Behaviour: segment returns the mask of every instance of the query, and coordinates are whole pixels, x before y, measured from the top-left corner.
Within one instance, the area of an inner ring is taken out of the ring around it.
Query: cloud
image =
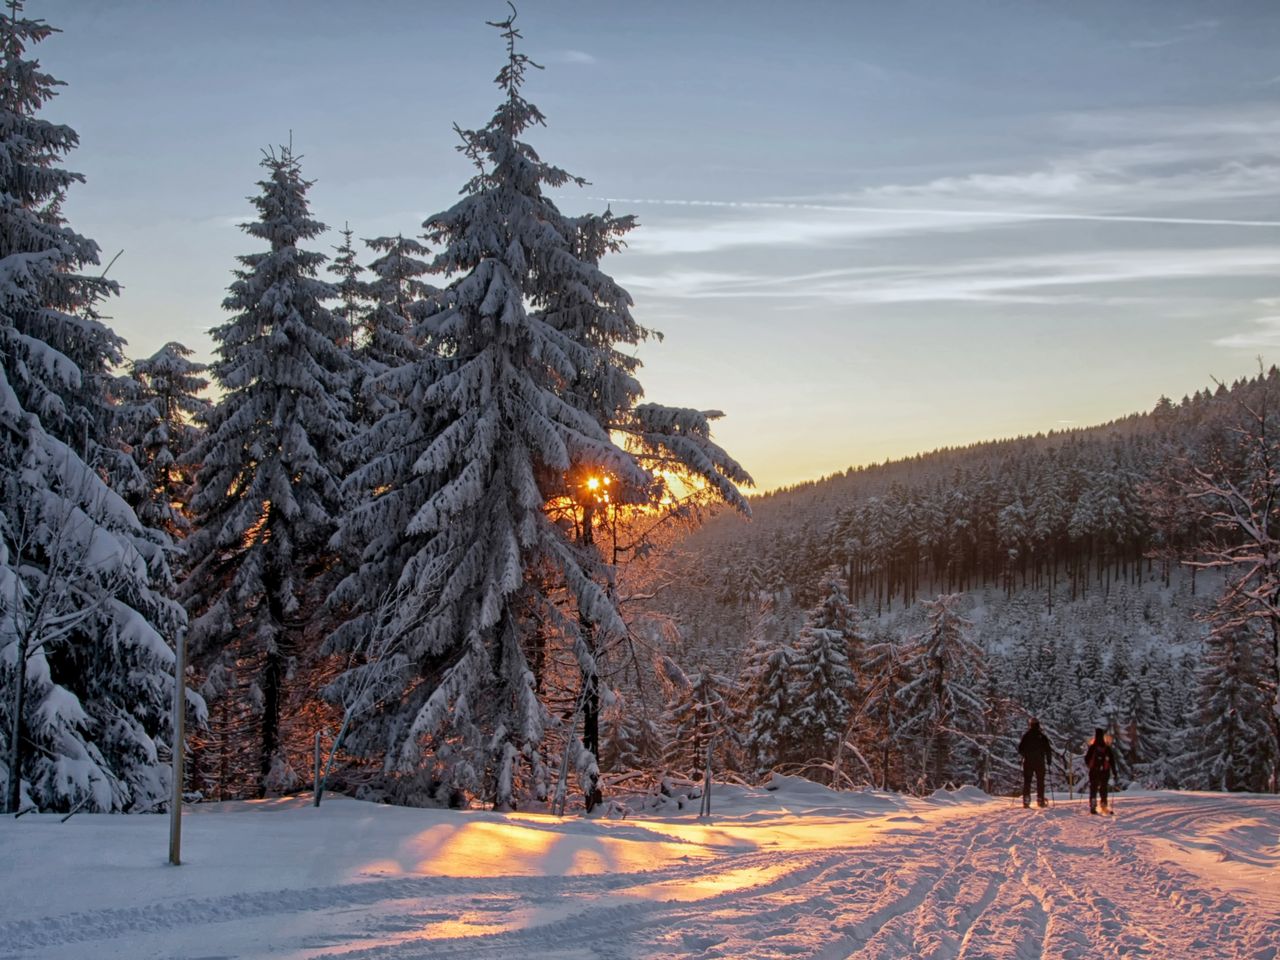
[[[1250,321],[1256,329],[1240,331],[1229,336],[1213,340],[1212,345],[1229,348],[1269,348],[1280,347],[1280,316],[1264,316]]]
[[[1043,160],[1015,170],[974,170],[918,182],[900,182],[819,195],[758,199],[599,198],[618,208],[652,207],[626,254],[627,286],[655,300],[671,302],[705,299],[768,301],[775,310],[826,304],[978,303],[1186,310],[1186,280],[1196,281],[1200,298],[1228,299],[1231,280],[1245,277],[1255,286],[1280,274],[1280,161],[1273,148],[1280,135],[1280,106],[1247,104],[1230,108],[1168,108],[1067,114],[1052,118],[1042,141],[1059,146]],[[1052,229],[1053,223],[1164,225],[1177,230],[1092,230],[1087,251],[1079,249],[1085,232]],[[1258,312],[1280,313],[1280,303]],[[849,254],[857,246],[858,266]],[[878,250],[881,239],[894,246]]]
[[[626,287],[655,296],[688,299],[814,300],[845,304],[893,304],[939,302],[1019,303],[1048,305],[1150,303],[1165,296],[1158,285],[1173,281],[1211,277],[1269,277],[1280,271],[1280,247],[1259,248],[1102,250],[1084,253],[975,258],[958,262],[842,268],[770,275],[742,272],[691,270],[635,272],[618,280]],[[1146,285],[1142,291],[1116,294],[1113,287],[1138,283]]]
[[[1080,214],[1143,213],[1180,219],[1179,212],[1193,205],[1276,195],[1280,190],[1280,165],[1274,146],[1280,135],[1280,106],[1269,104],[1207,110],[1178,108],[1074,113],[1055,117],[1045,138],[1081,143],[1076,149],[1064,148],[1030,169],[996,173],[976,171],[913,184],[892,184],[858,192],[859,197],[929,200],[939,198],[994,202],[1042,201],[1057,211]]]
[[[1129,42],[1130,47],[1140,49],[1149,49],[1160,48],[1195,40],[1218,28],[1221,22],[1212,18],[1181,24],[1174,35],[1165,37],[1134,40]]]
[[[554,52],[550,58],[555,62],[577,64],[593,65],[598,63],[598,59],[593,55],[584,51],[573,49],[567,49]]]
[[[685,216],[650,223],[629,242],[631,251],[649,255],[702,254],[747,247],[824,247],[881,237],[962,232],[1018,223],[1070,221],[1280,229],[1280,220],[1221,217],[1193,217],[1007,209],[979,206],[929,207],[797,202],[689,200],[644,198],[599,197],[594,199],[620,207],[655,206],[680,209],[695,215],[700,209],[714,216]]]
[[[1276,228],[1280,219],[1238,215],[1243,201],[1256,201],[1262,211],[1280,195],[1280,161],[1273,146],[1280,138],[1280,105],[1258,104],[1229,108],[1169,108],[1071,113],[1051,118],[1045,141],[1081,145],[1072,151],[1067,145],[1038,164],[1014,171],[969,171],[920,182],[893,183],[817,195],[756,200],[649,198],[597,198],[620,205],[660,206],[686,215],[660,219],[636,235],[634,247],[639,252],[696,254],[754,246],[819,246],[874,237],[973,231],[1015,223],[1066,221],[1163,224],[1196,227]]]

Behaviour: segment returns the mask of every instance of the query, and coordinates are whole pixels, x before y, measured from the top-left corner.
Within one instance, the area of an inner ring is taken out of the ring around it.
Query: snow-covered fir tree
[[[855,613],[848,600],[838,571],[831,570],[819,585],[822,599],[810,613],[795,643],[794,688],[792,696],[794,705],[793,724],[796,749],[804,761],[833,762],[847,732],[857,680],[848,660],[848,648],[855,631]]]
[[[1193,733],[1188,781],[1204,790],[1241,790],[1259,792],[1273,790],[1280,764],[1271,736],[1267,698],[1257,684],[1256,677],[1266,656],[1266,644],[1257,629],[1245,624],[1234,623],[1217,625],[1206,640],[1206,651],[1199,677],[1198,727]]]
[[[191,360],[192,350],[177,342],[169,342],[148,358],[130,362],[127,380],[128,398],[122,405],[123,438],[132,451],[143,482],[133,502],[142,523],[163,530],[175,539],[184,537],[191,528],[186,512],[195,478],[195,467],[185,459],[194,446],[213,406],[202,395],[210,383],[203,375],[209,367]]]
[[[864,743],[863,752],[876,767],[877,783],[886,790],[901,786],[904,782],[902,757],[905,745],[900,731],[903,724],[901,706],[898,700],[898,691],[908,680],[904,664],[906,652],[896,637],[885,630],[874,635],[866,645],[862,671],[866,681],[864,691],[863,710],[875,738],[858,738]]]
[[[1205,446],[1211,454],[1205,467],[1193,466],[1182,484],[1182,492],[1192,503],[1203,533],[1192,567],[1223,571],[1227,579],[1211,617],[1216,628],[1250,630],[1265,638],[1265,655],[1255,662],[1253,681],[1270,702],[1268,720],[1272,735],[1271,753],[1280,755],[1280,536],[1277,532],[1277,492],[1280,488],[1280,371],[1274,366],[1260,375],[1253,390],[1246,396],[1226,396],[1209,428],[1213,434]]]
[[[144,529],[125,501],[102,478],[131,476],[130,464],[115,435],[108,390],[111,367],[120,362],[122,340],[97,317],[96,305],[116,288],[98,274],[98,246],[69,227],[59,210],[69,187],[84,178],[60,166],[79,140],[73,130],[38,116],[58,85],[27,52],[53,31],[45,22],[23,18],[21,2],[10,2],[0,26],[0,290],[0,721],[5,746],[0,751],[0,784],[7,809],[138,811],[155,809],[167,796],[167,769],[158,756],[169,735],[173,656],[167,642],[182,621],[181,611],[158,591],[170,582],[162,534]]]
[[[354,232],[348,223],[339,233],[343,239],[341,244],[334,248],[335,255],[325,269],[335,277],[334,292],[338,302],[332,309],[335,318],[344,325],[346,331],[341,344],[352,351],[362,336],[364,318],[368,309],[368,285],[361,279],[365,269],[359,262],[353,243]]]
[[[605,696],[602,712],[600,769],[606,773],[618,773],[653,769],[664,751],[664,740],[657,717],[650,716],[643,699],[638,696],[633,698],[615,690],[608,690]]]
[[[666,729],[666,760],[669,768],[698,780],[709,760],[717,772],[737,768],[736,757],[740,736],[738,718],[733,708],[737,684],[731,678],[714,672],[702,664],[696,672],[688,673],[668,656],[658,660],[658,673],[666,694],[664,721]]]
[[[981,730],[985,705],[980,684],[986,673],[984,654],[969,637],[972,624],[959,612],[964,595],[948,594],[923,604],[927,618],[927,627],[914,640],[902,666],[909,680],[897,692],[903,708],[902,731],[912,737],[917,749],[918,775],[923,784],[936,787],[964,778],[952,763],[961,739]]]
[[[748,717],[744,738],[747,752],[757,777],[763,777],[783,763],[796,761],[795,748],[793,675],[795,671],[796,654],[775,611],[776,600],[772,595],[762,598],[746,651],[745,678],[745,698]]]
[[[411,317],[414,307],[434,291],[434,287],[420,278],[432,268],[426,258],[430,249],[414,239],[397,235],[364,240],[366,246],[377,255],[368,265],[368,270],[375,277],[365,286],[371,305],[365,317],[364,337],[359,346],[359,352],[373,376],[414,361],[421,351],[421,345],[413,338]]]
[[[427,247],[414,239],[396,236],[366,240],[365,244],[378,255],[367,267],[374,277],[365,287],[370,304],[363,317],[362,334],[356,350],[360,383],[356,397],[357,423],[373,424],[401,399],[384,376],[388,371],[414,364],[423,351],[423,344],[413,335],[411,313],[434,288],[421,279],[431,266],[424,258],[429,252]]]
[[[607,563],[564,504],[595,510],[589,479],[611,482],[613,502],[644,502],[655,495],[654,476],[610,437],[610,417],[640,419],[627,378],[634,367],[613,345],[627,341],[630,298],[597,264],[615,229],[561,214],[546,192],[582,181],[544,162],[521,136],[544,119],[521,92],[531,61],[518,50],[514,16],[496,25],[507,42],[507,60],[496,80],[504,98],[486,127],[460,131],[462,151],[477,169],[456,206],[425,221],[426,240],[440,249],[431,269],[452,282],[414,308],[414,338],[426,348],[417,361],[387,371],[378,384],[399,401],[353,446],[358,466],[348,484],[359,499],[334,543],[361,560],[336,597],[357,613],[332,639],[333,649],[355,649],[374,633],[390,631],[403,638],[398,688],[353,730],[352,748],[385,756],[384,769],[406,798],[420,802],[466,793],[504,807],[548,793],[543,743],[548,717],[541,693],[554,678],[561,700],[582,702],[584,756],[592,754],[592,717],[598,714],[598,650],[626,632]],[[697,451],[720,491],[747,476],[709,440],[706,416],[695,411],[655,420],[651,434],[677,448]],[[554,642],[580,676],[536,677],[542,646]],[[388,583],[396,584],[397,609],[382,622],[361,600]],[[593,759],[576,765],[588,805],[597,797],[598,770]],[[359,679],[359,667],[335,686],[335,694]]]
[[[288,676],[297,658],[307,652],[304,634],[327,591],[325,580],[332,562],[325,548],[342,507],[339,447],[349,433],[349,360],[339,346],[346,334],[344,326],[323,304],[335,294],[332,286],[316,277],[325,255],[299,246],[325,230],[309,213],[306,181],[290,148],[265,154],[260,194],[252,198],[260,219],[241,225],[248,235],[266,244],[267,250],[242,256],[223,306],[234,316],[214,331],[218,357],[210,370],[224,394],[210,415],[208,429],[190,456],[201,465],[192,506],[197,528],[187,542],[190,565],[182,592],[192,619],[189,637],[194,661],[206,671],[208,691],[216,696],[238,682],[246,683],[257,712],[257,791],[289,786],[292,776],[281,748],[281,718]]]

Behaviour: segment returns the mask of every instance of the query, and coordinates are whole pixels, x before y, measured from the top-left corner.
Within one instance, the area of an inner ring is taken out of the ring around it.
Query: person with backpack
[[[1031,782],[1035,775],[1037,790],[1037,802],[1039,807],[1046,807],[1045,788],[1046,765],[1052,754],[1051,743],[1041,728],[1037,718],[1031,717],[1026,731],[1019,742],[1018,751],[1022,758],[1023,772],[1023,808],[1030,808]]]
[[[1089,774],[1090,790],[1089,794],[1090,814],[1098,814],[1100,809],[1103,814],[1109,813],[1108,792],[1110,778],[1116,767],[1116,758],[1111,746],[1112,736],[1099,726],[1085,753],[1085,764]]]

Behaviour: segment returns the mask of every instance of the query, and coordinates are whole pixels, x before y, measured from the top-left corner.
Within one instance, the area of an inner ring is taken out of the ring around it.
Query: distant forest
[[[944,450],[848,471],[752,499],[753,519],[719,515],[682,543],[659,608],[677,624],[685,657],[736,683],[759,687],[768,659],[758,646],[810,647],[833,603],[843,607],[844,658],[849,666],[847,709],[829,717],[849,735],[812,756],[790,749],[786,769],[830,772],[837,745],[846,748],[840,776],[912,790],[964,781],[1004,790],[1018,779],[1014,745],[1030,714],[1038,713],[1068,756],[1060,758],[1059,783],[1080,772],[1066,768],[1096,724],[1112,728],[1121,743],[1128,779],[1156,786],[1274,790],[1277,767],[1275,561],[1271,548],[1280,529],[1274,498],[1278,375],[1274,367],[1258,377],[1208,389],[1105,425]],[[918,701],[920,671],[929,673],[930,695]],[[921,652],[949,634],[956,648]],[[728,762],[750,771],[750,752]],[[741,718],[742,740],[755,735]]]

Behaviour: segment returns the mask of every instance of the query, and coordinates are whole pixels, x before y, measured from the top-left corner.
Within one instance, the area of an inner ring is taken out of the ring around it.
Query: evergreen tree
[[[775,613],[773,597],[768,597],[762,601],[749,641],[745,671],[748,717],[745,739],[745,745],[756,776],[764,777],[781,763],[794,760],[793,712],[795,707],[792,685],[797,652],[786,641],[784,630]]]
[[[696,673],[688,674],[669,657],[663,657],[658,661],[659,675],[666,691],[665,722],[668,766],[697,779],[706,766],[710,749],[713,766],[720,771],[733,768],[734,748],[739,740],[735,713],[732,707],[736,685],[732,679],[709,670],[704,664]]]
[[[867,680],[864,704],[865,714],[875,733],[875,743],[868,743],[879,762],[880,788],[888,791],[894,783],[901,783],[901,758],[905,749],[901,733],[902,722],[897,692],[909,679],[904,670],[904,650],[894,637],[886,632],[881,632],[867,644],[865,661],[863,667]],[[894,763],[895,756],[899,758],[899,763]]]
[[[195,478],[195,467],[185,460],[201,433],[200,423],[206,422],[213,405],[198,395],[208,388],[208,380],[201,376],[209,367],[190,360],[191,350],[179,343],[169,342],[149,358],[130,363],[128,402],[123,405],[124,439],[131,449],[143,482],[133,503],[139,517],[145,525],[163,530],[176,540],[184,537],[191,528],[186,512]]]
[[[198,527],[187,543],[191,566],[182,591],[192,618],[190,637],[193,659],[208,671],[210,693],[232,685],[237,664],[255,672],[251,691],[259,717],[257,792],[286,786],[290,778],[279,732],[287,675],[295,659],[305,653],[304,632],[326,590],[322,581],[331,563],[325,549],[341,507],[338,448],[348,433],[348,361],[338,345],[346,335],[342,324],[322,303],[334,295],[333,287],[316,277],[325,255],[299,247],[325,229],[309,215],[306,182],[290,147],[266,154],[261,164],[268,172],[254,203],[260,219],[241,225],[245,232],[268,245],[268,250],[243,256],[223,307],[235,315],[213,332],[219,355],[211,370],[224,395],[209,417],[209,429],[191,455],[202,464],[192,505]]]
[[[44,810],[151,810],[167,797],[167,768],[158,760],[169,734],[173,655],[164,638],[178,629],[182,613],[156,590],[169,582],[163,535],[143,528],[131,509],[102,478],[130,476],[129,463],[113,432],[114,416],[109,397],[110,368],[121,361],[121,340],[96,314],[97,305],[116,285],[84,271],[98,264],[98,246],[69,227],[59,210],[69,187],[83,178],[60,165],[79,140],[73,130],[37,116],[58,85],[26,51],[54,31],[46,23],[21,17],[21,3],[10,0],[8,15],[0,18],[0,418],[0,718],[5,744],[0,757],[0,783],[8,811],[29,804]]]
[[[851,699],[856,687],[856,680],[846,653],[854,631],[854,612],[844,592],[838,572],[828,571],[821,584],[822,599],[810,613],[795,644],[794,687],[794,733],[797,751],[807,761],[829,762],[833,759],[845,735],[851,713]]]
[[[1261,374],[1251,390],[1231,396],[1220,383],[1219,397],[1214,400],[1219,417],[1203,447],[1205,468],[1190,468],[1182,490],[1192,503],[1203,530],[1203,541],[1192,568],[1222,569],[1227,581],[1211,616],[1215,626],[1226,630],[1259,628],[1266,640],[1265,654],[1257,664],[1253,683],[1271,700],[1268,720],[1272,735],[1271,752],[1280,755],[1280,534],[1277,530],[1277,493],[1280,489],[1280,371],[1275,367]]]
[[[590,753],[600,671],[595,656],[602,642],[626,634],[608,568],[590,538],[575,536],[543,508],[553,501],[595,509],[586,476],[608,478],[624,502],[652,497],[653,477],[611,439],[601,413],[609,406],[587,382],[615,383],[616,336],[597,321],[630,300],[598,266],[600,231],[561,214],[544,191],[583,181],[545,163],[520,136],[544,118],[521,94],[530,59],[515,50],[519,36],[511,18],[496,25],[507,42],[507,62],[496,79],[504,98],[485,128],[461,131],[461,150],[477,167],[458,205],[425,221],[427,240],[441,249],[431,268],[452,281],[415,308],[414,338],[426,348],[419,359],[384,373],[378,384],[400,400],[361,438],[350,489],[360,499],[335,542],[360,557],[360,567],[340,588],[338,599],[358,606],[373,583],[398,583],[399,604],[384,623],[362,609],[333,637],[333,649],[355,648],[374,631],[391,631],[404,637],[399,687],[354,733],[352,744],[367,751],[388,750],[387,771],[427,770],[435,797],[461,790],[509,807],[522,795],[545,796],[540,755],[547,715],[528,656],[552,634],[571,654],[583,679],[584,744]],[[589,806],[599,794],[588,763],[579,770]],[[336,684],[335,692],[358,679],[359,667]],[[583,298],[608,309],[574,311]]]
[[[434,291],[433,287],[420,279],[431,267],[424,258],[429,252],[427,247],[415,240],[401,236],[366,239],[365,244],[378,255],[367,267],[376,278],[367,285],[367,292],[372,304],[365,320],[366,337],[359,352],[373,376],[415,360],[420,351],[411,331],[414,307]]]
[[[1203,789],[1262,792],[1272,788],[1280,764],[1270,735],[1267,698],[1258,687],[1256,678],[1266,654],[1265,643],[1256,630],[1236,623],[1215,626],[1207,639],[1204,661],[1199,674],[1199,704],[1196,712],[1200,722],[1195,736],[1190,775]]]
[[[913,734],[919,746],[921,779],[935,787],[942,786],[954,777],[952,761],[958,736],[981,731],[985,705],[979,686],[986,673],[983,653],[968,636],[973,625],[960,614],[961,595],[951,594],[923,604],[929,622],[923,633],[916,637],[911,651],[905,660],[904,669],[910,680],[897,691],[904,708],[904,728]]]
[[[357,350],[361,383],[358,398],[358,423],[373,424],[400,400],[381,375],[414,362],[423,351],[422,344],[413,336],[411,312],[434,288],[420,279],[430,266],[422,257],[428,253],[427,248],[414,240],[397,236],[365,240],[366,246],[380,255],[370,263],[369,268],[376,278],[365,286],[371,305],[364,317],[364,337]]]
[[[609,691],[602,714],[603,728],[599,766],[602,771],[617,773],[649,770],[661,756],[663,739],[657,723],[648,715],[641,697],[626,697],[617,691]]]
[[[335,250],[335,256],[325,269],[335,277],[334,291],[339,303],[331,312],[346,330],[340,343],[350,351],[355,351],[358,342],[364,337],[364,319],[367,312],[368,286],[361,278],[364,270],[358,261],[352,242],[354,232],[347,223],[339,233],[344,240]]]

